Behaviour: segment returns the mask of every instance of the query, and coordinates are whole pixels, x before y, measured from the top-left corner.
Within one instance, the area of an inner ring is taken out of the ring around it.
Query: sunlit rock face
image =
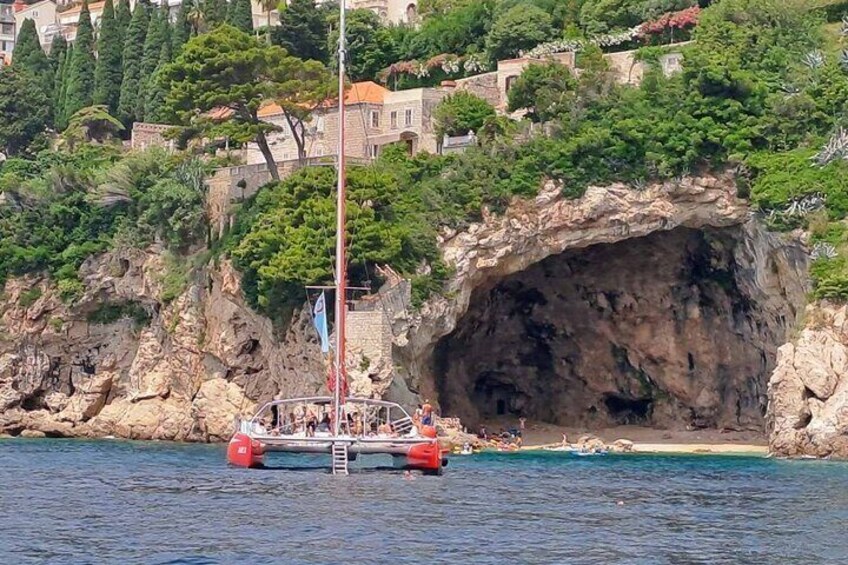
[[[780,456],[807,456],[848,458],[848,307],[842,305],[816,304],[808,307],[804,317],[804,327],[794,341],[784,345],[779,349],[776,367],[769,382],[769,399],[768,418],[771,452]]]
[[[767,401],[767,379],[774,366],[777,347],[783,343],[796,318],[796,304],[803,303],[804,253],[798,248],[766,235],[753,222],[741,226],[699,229],[679,228],[610,244],[599,244],[554,255],[524,270],[476,289],[454,332],[440,339],[434,355],[435,384],[442,407],[471,423],[500,416],[520,416],[563,425],[596,426],[638,424],[670,428],[695,427],[761,429]]]

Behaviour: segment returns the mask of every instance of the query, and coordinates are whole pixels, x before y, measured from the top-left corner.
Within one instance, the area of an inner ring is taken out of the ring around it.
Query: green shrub
[[[164,263],[164,270],[161,274],[160,281],[162,285],[160,300],[166,304],[171,302],[183,294],[189,285],[190,267],[186,261],[171,254],[167,254]]]
[[[111,324],[123,319],[132,319],[137,327],[142,327],[148,324],[151,318],[150,314],[138,301],[124,301],[122,302],[106,302],[102,303],[93,311],[88,314],[87,321],[93,324]]]
[[[24,308],[28,308],[32,305],[42,296],[42,292],[41,288],[36,286],[24,291],[20,294],[19,301],[19,305]]]

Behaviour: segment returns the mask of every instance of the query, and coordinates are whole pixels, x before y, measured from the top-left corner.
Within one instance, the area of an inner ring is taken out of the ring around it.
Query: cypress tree
[[[122,46],[120,42],[120,32],[114,10],[112,0],[106,0],[100,22],[100,32],[97,43],[98,58],[95,68],[95,83],[93,100],[95,104],[101,104],[106,106],[110,114],[116,115],[121,91],[122,65]]]
[[[53,95],[54,119],[54,126],[57,131],[63,131],[67,126],[68,116],[66,112],[67,85],[74,48],[66,43],[65,54],[58,62],[57,73],[56,71]]]
[[[147,96],[147,88],[158,65],[164,49],[169,49],[169,28],[167,3],[163,2],[165,8],[151,15],[146,35],[140,69],[140,94],[137,101],[136,114],[138,120],[145,120],[144,113]]]
[[[227,23],[247,33],[253,33],[252,13],[251,0],[230,0],[227,18]]]
[[[61,116],[61,104],[63,100],[60,94],[61,88],[61,83],[66,66],[65,66],[68,49],[68,44],[63,35],[57,34],[53,39],[50,50],[49,60],[51,71],[51,90],[49,91],[53,122],[54,125],[58,124]]]
[[[141,65],[148,24],[148,10],[146,2],[140,0],[134,9],[131,21],[126,34],[123,52],[123,68],[121,88],[118,110],[118,116],[127,126],[136,119],[136,111],[141,83]]]
[[[129,4],[129,0],[119,0],[115,6],[115,20],[116,20],[119,33],[120,48],[122,49],[126,33],[132,16]]]
[[[80,14],[77,31],[67,84],[67,88],[65,104],[65,114],[69,117],[80,109],[91,105],[94,87],[94,77],[95,63],[93,29],[87,0],[83,0],[82,10]]]
[[[68,43],[62,34],[56,34],[54,37],[51,45],[49,59],[54,78],[54,85],[58,85],[59,75],[60,77],[59,68],[64,62],[68,49]]]
[[[192,8],[189,0],[184,0],[180,5],[177,16],[171,32],[171,46],[172,54],[176,55],[188,40],[191,33],[191,25],[189,19],[189,13]]]
[[[168,123],[170,115],[167,114],[165,100],[168,92],[164,67],[171,62],[171,50],[169,45],[165,44],[162,49],[158,66],[152,77],[150,78],[146,92],[144,117],[147,122],[156,123]]]
[[[45,93],[51,92],[53,83],[53,72],[47,56],[41,47],[34,20],[27,19],[22,23],[13,52],[12,58],[14,69],[28,73],[43,89]]]
[[[200,0],[202,3],[202,9],[207,29],[211,30],[227,21],[228,7],[227,0]]]

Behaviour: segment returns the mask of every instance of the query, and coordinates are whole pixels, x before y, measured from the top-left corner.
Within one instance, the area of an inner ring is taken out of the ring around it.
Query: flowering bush
[[[697,25],[700,15],[700,8],[697,6],[676,12],[672,12],[664,14],[655,20],[643,23],[639,28],[639,32],[641,36],[662,34],[669,30],[690,28]]]

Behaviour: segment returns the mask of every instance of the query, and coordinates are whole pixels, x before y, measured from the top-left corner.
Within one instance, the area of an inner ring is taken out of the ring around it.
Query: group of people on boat
[[[270,407],[270,418],[264,417],[254,421],[252,431],[258,435],[281,436],[322,437],[332,432],[332,419],[329,405],[296,405],[289,413],[281,413],[280,406],[273,403]],[[378,437],[382,438],[401,437],[419,437],[424,426],[432,426],[434,421],[434,411],[428,401],[417,408],[412,417],[405,420],[405,425],[401,422],[392,423],[389,419],[389,414],[372,413],[367,416],[358,410],[348,411],[341,427],[343,433],[358,437]]]

